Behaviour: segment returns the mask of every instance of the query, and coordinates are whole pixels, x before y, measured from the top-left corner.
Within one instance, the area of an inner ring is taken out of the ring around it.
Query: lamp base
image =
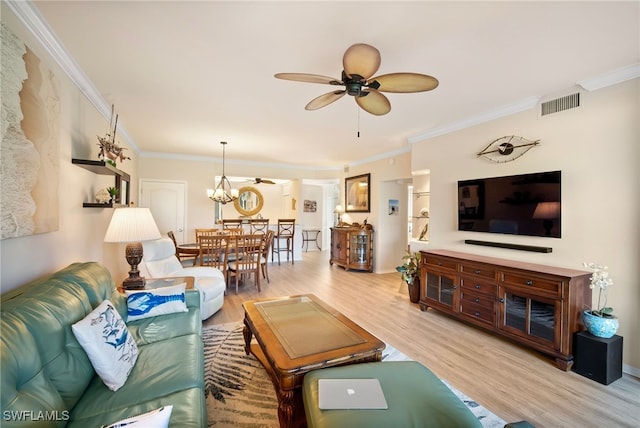
[[[145,278],[140,276],[138,268],[139,263],[142,261],[143,253],[143,245],[139,242],[127,244],[125,248],[125,258],[130,266],[129,277],[123,281],[123,289],[142,289],[145,285]]]
[[[122,284],[123,289],[127,290],[132,289],[142,289],[146,286],[145,285],[146,282],[144,277],[133,277],[129,276],[131,277],[125,279]]]

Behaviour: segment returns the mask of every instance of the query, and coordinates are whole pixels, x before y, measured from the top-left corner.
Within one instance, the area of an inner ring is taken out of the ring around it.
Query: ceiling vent
[[[551,114],[575,108],[580,106],[580,93],[578,92],[572,94],[541,103],[541,116],[545,116]]]

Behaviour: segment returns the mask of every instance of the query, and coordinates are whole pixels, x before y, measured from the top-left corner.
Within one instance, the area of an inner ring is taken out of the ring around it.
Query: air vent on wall
[[[541,103],[541,116],[543,116],[578,107],[580,106],[580,92],[568,95],[548,101]]]

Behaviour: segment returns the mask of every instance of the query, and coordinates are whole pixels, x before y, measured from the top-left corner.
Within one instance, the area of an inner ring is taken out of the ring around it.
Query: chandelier
[[[238,189],[232,189],[230,183],[225,174],[225,147],[227,143],[223,141],[219,143],[223,146],[223,159],[222,176],[219,183],[215,189],[207,189],[207,196],[212,200],[224,204],[231,202],[237,199],[239,195]]]

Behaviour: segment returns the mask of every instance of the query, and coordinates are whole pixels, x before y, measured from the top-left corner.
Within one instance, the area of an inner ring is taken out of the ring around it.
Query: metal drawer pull
[[[438,266],[442,266],[442,262],[438,262],[437,264]]]
[[[500,298],[499,301],[500,303],[504,303],[505,301],[505,299],[504,298]]]
[[[479,312],[475,312],[475,316],[478,317],[480,317],[480,313]]]
[[[476,284],[474,287],[477,289],[481,289],[481,285],[480,284]]]
[[[480,274],[481,272],[481,271],[477,269],[476,271],[475,269],[475,274]]]
[[[526,285],[530,286],[534,283],[530,280],[527,280],[526,283]]]
[[[480,303],[480,299],[479,298],[475,298],[474,301],[474,302],[479,303]]]

